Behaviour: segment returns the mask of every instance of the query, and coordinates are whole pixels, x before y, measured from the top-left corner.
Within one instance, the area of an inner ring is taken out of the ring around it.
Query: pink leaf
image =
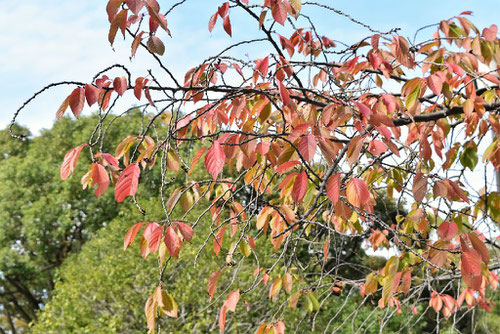
[[[442,240],[446,241],[450,241],[455,236],[458,231],[458,228],[455,222],[443,222],[439,227],[437,233],[438,231],[438,235]]]
[[[205,157],[205,166],[207,170],[212,176],[215,181],[218,175],[222,172],[226,156],[219,142],[220,141],[215,141],[212,146],[208,151]]]
[[[304,136],[300,139],[299,143],[298,148],[299,151],[306,161],[310,163],[312,160],[316,152],[317,147],[317,143],[315,138],[314,136],[309,134],[309,135]]]
[[[72,149],[67,152],[65,156],[62,164],[60,170],[60,175],[61,179],[65,180],[74,170],[75,169],[78,158],[82,149],[87,146],[87,144],[83,144],[79,146]]]

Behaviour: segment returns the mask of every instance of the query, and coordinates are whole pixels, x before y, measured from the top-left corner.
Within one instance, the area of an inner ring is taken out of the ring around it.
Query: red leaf
[[[223,242],[224,234],[225,231],[228,225],[225,225],[219,229],[214,239],[213,248],[216,255],[216,257],[219,253]]]
[[[177,259],[182,243],[179,237],[175,231],[171,226],[169,226],[166,231],[164,241],[168,251],[169,255]]]
[[[139,222],[131,227],[125,236],[124,241],[124,250],[126,250],[133,242],[138,232],[144,223],[145,222]]]
[[[217,178],[218,174],[222,172],[226,156],[219,142],[220,141],[215,141],[212,146],[208,151],[205,157],[205,166],[207,170],[212,176],[214,180]]]
[[[184,239],[188,241],[191,241],[194,233],[192,227],[184,223],[180,222],[178,222],[176,223],[181,234]]]
[[[287,17],[287,12],[286,7],[283,2],[279,1],[272,6],[272,15],[276,22],[277,22],[282,25],[284,25],[284,23]]]
[[[428,178],[423,176],[423,174],[419,173],[415,175],[413,183],[412,190],[414,197],[415,200],[419,203],[421,203],[427,192]]]
[[[61,179],[65,180],[74,170],[79,156],[82,149],[87,146],[87,144],[83,144],[79,146],[72,149],[67,152],[65,156],[62,164],[60,170],[60,175]]]
[[[222,272],[222,270],[220,269],[213,273],[212,273],[208,281],[207,287],[207,291],[210,297],[212,300],[216,289],[217,283]]]
[[[483,241],[474,233],[468,233],[469,238],[472,244],[472,247],[480,254],[482,259],[485,264],[489,264],[488,263],[490,259],[490,255],[488,250]]]
[[[361,207],[368,201],[370,197],[370,193],[368,188],[364,180],[356,178],[352,178],[348,183],[346,191],[346,195],[349,202],[353,205],[357,207]]]
[[[289,161],[282,164],[277,167],[276,170],[280,175],[288,171],[300,163],[300,162],[295,160],[293,161]]]
[[[285,106],[290,104],[290,98],[288,90],[285,87],[281,81],[278,81],[279,89],[279,93],[282,101]]]
[[[226,32],[229,36],[232,36],[231,24],[230,19],[228,14],[224,19],[223,23],[223,27]]]
[[[266,58],[260,59],[256,62],[255,70],[259,72],[259,73],[262,77],[266,77],[268,73],[269,59],[269,57],[264,57]]]
[[[326,186],[326,190],[328,198],[334,203],[334,204],[338,202],[339,198],[340,188],[340,173],[336,173],[331,176],[328,180]]]
[[[297,176],[294,183],[292,191],[292,199],[297,203],[302,201],[306,193],[307,187],[307,175],[305,171],[301,171]]]
[[[316,152],[317,147],[317,143],[315,138],[314,136],[309,134],[309,135],[304,136],[300,139],[299,143],[298,148],[299,151],[306,161],[310,163],[312,160]]]
[[[79,87],[75,89],[74,89],[72,93],[70,94],[69,99],[69,105],[75,117],[79,118],[78,117],[84,106],[85,98],[85,93],[84,88]]]
[[[117,202],[121,202],[128,196],[134,196],[137,190],[138,185],[138,181],[140,174],[140,169],[137,163],[134,163],[125,168],[119,178],[116,184],[115,189],[115,198]]]
[[[85,95],[87,102],[88,105],[91,106],[98,101],[99,93],[100,93],[100,89],[92,85],[86,84],[85,87]]]
[[[157,251],[160,245],[162,237],[163,237],[163,226],[161,226],[155,223],[150,223],[145,230],[143,235],[148,242],[148,246],[151,252],[154,253]]]
[[[386,152],[388,148],[382,141],[377,140],[373,140],[369,143],[368,148],[368,150],[374,155],[379,155]]]
[[[458,231],[458,228],[455,222],[443,222],[439,227],[437,233],[438,231],[438,236],[442,239],[440,240],[449,241],[455,236]]]
[[[121,77],[116,77],[113,82],[113,86],[114,90],[118,93],[118,95],[122,96],[127,89],[127,81],[125,77],[123,76]]]
[[[210,33],[212,31],[217,21],[218,15],[218,13],[216,13],[210,18],[208,28]]]
[[[129,9],[136,15],[138,15],[143,6],[143,1],[141,0],[125,0],[126,3]]]
[[[112,46],[118,30],[119,28],[122,32],[123,36],[125,37],[125,31],[127,23],[127,9],[125,9],[121,11],[112,19],[109,32],[108,35],[108,41],[109,41]]]
[[[188,171],[188,175],[192,175],[191,174],[200,158],[202,157],[205,152],[207,148],[208,147],[203,146],[199,148],[199,149],[194,156],[190,166],[190,170]]]
[[[219,14],[221,18],[223,18],[227,15],[229,8],[229,2],[225,2],[223,5],[218,8],[218,14]]]
[[[237,290],[229,293],[228,297],[224,304],[227,308],[227,310],[229,310],[233,312],[235,312],[237,304],[239,300],[240,294],[239,290]]]
[[[107,173],[105,168],[101,165],[93,162],[92,167],[92,174],[93,186],[98,185],[97,189],[95,189],[95,193],[99,199],[102,194],[103,194],[108,187],[109,185],[109,177]]]
[[[476,276],[481,276],[481,255],[474,249],[468,249],[462,251],[461,262],[461,271],[467,275]]]
[[[152,5],[147,3],[146,6],[148,10],[148,12],[150,16],[150,25],[153,24],[157,28],[159,24],[170,36],[170,32],[168,28],[166,19],[163,15],[159,13],[159,7],[153,6]],[[153,29],[150,29],[152,33],[156,30],[154,27]]]

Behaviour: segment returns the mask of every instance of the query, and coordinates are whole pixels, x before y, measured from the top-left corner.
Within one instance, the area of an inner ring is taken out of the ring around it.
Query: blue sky
[[[105,10],[106,0],[71,1],[49,0],[0,0],[0,44],[4,47],[0,54],[0,97],[2,105],[0,112],[0,127],[5,127],[9,122],[15,110],[36,91],[51,82],[69,80],[88,82],[96,72],[114,63],[121,63],[131,67],[136,76],[144,75],[147,68],[154,68],[154,64],[140,52],[131,64],[129,57],[130,41],[123,42],[120,37],[115,44],[115,52],[111,49],[107,40],[108,24]],[[474,11],[471,21],[481,28],[492,23],[499,24],[500,5],[499,0],[486,0],[475,2],[462,0],[458,1],[391,1],[387,0],[319,1],[347,13],[378,30],[385,31],[395,27],[403,28],[400,33],[405,36],[413,36],[414,31],[422,26],[438,22],[467,10]],[[209,0],[188,0],[185,5],[178,7],[169,19],[169,27],[174,38],[167,40],[164,62],[181,77],[190,68],[206,57],[213,54],[231,42],[222,30],[220,21],[211,35],[207,29],[208,19],[223,1]],[[42,128],[48,128],[55,120],[55,112],[62,101],[72,88],[65,87],[45,93],[21,114],[20,122],[36,133]],[[303,13],[316,19],[320,33],[351,44],[371,33],[365,29],[353,24],[343,17],[304,5]],[[248,27],[248,22],[231,13],[234,40],[249,37],[254,26]],[[241,53],[250,52],[249,57],[256,58],[262,50],[241,50]],[[164,9],[173,2],[159,0]]]

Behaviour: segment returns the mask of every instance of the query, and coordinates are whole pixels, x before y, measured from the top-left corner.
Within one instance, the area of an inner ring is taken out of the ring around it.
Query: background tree
[[[325,4],[280,0],[222,2],[208,21],[208,31],[221,28],[232,37],[231,19],[255,27],[255,37],[244,39],[234,36],[233,43],[186,73],[185,78],[177,78],[161,58],[165,51],[164,34],[170,34],[166,20],[185,0],[163,11],[156,0],[109,1],[106,9],[110,23],[109,40],[112,45],[118,32],[131,37],[132,58],[140,47],[148,51],[164,73],[160,76],[151,71],[135,78],[123,65],[114,65],[97,74],[91,82],[60,82],[44,88],[69,84],[76,86],[55,114],[60,118],[69,107],[77,118],[86,104],[99,106],[98,121],[89,141],[81,141],[65,155],[60,174],[64,180],[73,172],[81,151],[88,152],[92,161],[82,183],[102,196],[115,178],[115,201],[132,201],[142,214],[152,194],[142,199],[136,191],[152,167],[160,175],[155,182],[164,217],[135,224],[125,236],[125,249],[139,236],[140,254],[158,253],[160,267],[157,287],[152,291],[144,306],[149,330],[159,330],[158,313],[177,318],[179,309],[169,289],[168,272],[194,234],[203,233],[204,241],[193,262],[209,247],[225,264],[209,276],[209,291],[217,293],[218,323],[221,332],[230,327],[249,329],[235,320],[247,303],[248,312],[260,310],[250,327],[260,333],[285,331],[285,304],[314,315],[344,291],[354,291],[362,297],[361,304],[372,301],[385,310],[379,322],[382,331],[395,313],[407,316],[409,328],[417,325],[433,308],[438,332],[443,318],[452,319],[451,328],[456,328],[466,309],[475,306],[491,309],[486,288],[496,289],[498,263],[495,222],[499,220],[500,196],[492,187],[492,171],[500,166],[497,69],[482,71],[479,64],[496,64],[500,57],[497,25],[478,30],[468,19],[468,11],[439,23],[432,37],[420,38],[420,29],[412,40],[397,34],[397,29],[382,33]],[[149,121],[142,124],[139,131],[124,138],[116,148],[114,158],[105,148],[107,129],[113,126],[115,101],[133,93],[139,101],[144,96],[147,102],[139,107],[154,114]],[[342,15],[367,28],[371,34],[356,44],[343,47],[317,29],[307,11],[316,8],[335,15]],[[373,212],[380,187],[397,203],[408,202],[408,215],[397,215],[390,225]],[[392,251],[382,269],[359,264],[360,245],[366,243],[374,250],[386,245]],[[275,305],[268,313],[248,303],[265,288]],[[167,193],[167,171],[179,172],[185,183]],[[221,271],[231,272],[232,281],[215,290]],[[207,173],[190,173],[202,158]],[[271,257],[261,243],[267,239],[275,252]],[[256,277],[250,282],[243,280],[250,266]],[[123,72],[111,80],[106,74],[118,70]],[[246,58],[237,53],[240,47],[250,52]],[[298,327],[302,324],[289,320],[287,326]],[[325,314],[332,320],[337,317],[329,311]],[[478,150],[484,152],[479,166]],[[357,307],[352,313],[352,319],[359,315]],[[468,186],[471,179],[480,189]],[[189,219],[191,213],[199,213],[196,219]]]

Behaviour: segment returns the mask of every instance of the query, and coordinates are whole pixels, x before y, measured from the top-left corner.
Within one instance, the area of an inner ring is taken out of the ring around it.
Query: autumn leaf
[[[282,101],[285,106],[289,105],[291,101],[290,98],[288,90],[286,88],[281,81],[278,81],[279,89],[279,94]]]
[[[213,180],[217,179],[217,176],[221,173],[223,169],[226,156],[222,147],[218,141],[214,141],[213,145],[208,151],[205,157],[205,166],[207,170],[212,176]]]
[[[222,269],[220,269],[211,274],[211,275],[208,281],[207,287],[207,291],[209,295],[211,300],[212,300],[216,289],[217,283],[222,272]]]
[[[175,231],[172,227],[173,226],[169,226],[166,231],[165,233],[165,237],[164,241],[168,251],[169,255],[177,259],[182,243],[179,237]]]
[[[428,178],[422,174],[420,173],[419,173],[414,176],[412,191],[416,202],[421,203],[427,192],[427,190]]]
[[[315,137],[312,135],[306,135],[302,137],[301,138],[299,142],[298,149],[301,154],[307,162],[311,162],[315,154],[317,147],[317,143]]]
[[[364,180],[357,178],[352,178],[347,185],[346,192],[347,200],[353,205],[357,207],[363,207],[366,202],[370,199],[370,193],[368,188]]]
[[[458,231],[458,228],[455,222],[443,222],[439,227],[437,232],[441,240],[446,241],[450,241],[455,236]]]
[[[125,37],[125,31],[127,23],[127,9],[124,9],[121,11],[112,19],[109,32],[108,35],[108,41],[109,41],[111,45],[113,45],[118,29],[120,29],[124,37]]]
[[[305,171],[301,171],[297,176],[294,183],[292,191],[292,198],[294,202],[298,203],[302,201],[306,193],[308,180],[307,179],[307,175]]]
[[[93,163],[92,166],[92,174],[91,172],[93,182],[93,186],[97,185],[99,186],[95,189],[95,193],[99,199],[102,194],[103,194],[108,187],[109,185],[109,177],[106,171],[106,170],[101,164]]]
[[[67,179],[70,174],[74,171],[78,159],[82,149],[87,146],[87,144],[83,144],[79,146],[69,150],[66,154],[60,169],[60,176],[62,180],[63,180]]]
[[[85,97],[88,105],[91,106],[97,102],[99,97],[100,89],[92,85],[86,84],[84,89],[85,91]]]
[[[122,96],[127,89],[127,79],[123,76],[121,77],[116,77],[113,82],[113,86],[114,90],[118,93],[119,96]]]
[[[138,185],[138,181],[140,174],[140,169],[137,163],[134,163],[125,168],[117,181],[115,188],[115,199],[117,202],[121,202],[128,196],[134,196],[136,192]]]
[[[144,222],[140,222],[138,223],[133,225],[126,234],[124,240],[124,250],[126,250],[133,242],[134,241],[137,234],[140,229],[144,224]]]
[[[223,27],[226,32],[229,36],[232,36],[232,31],[230,19],[228,14],[224,19],[223,22]]]
[[[157,54],[161,56],[163,55],[165,51],[165,47],[162,41],[156,36],[150,36],[147,42],[147,47],[150,52]]]
[[[176,222],[177,228],[178,226],[179,231],[184,239],[184,240],[191,241],[194,234],[193,229],[188,225],[184,223],[180,222]]]
[[[328,198],[334,203],[334,204],[338,202],[339,198],[340,190],[340,178],[341,174],[340,173],[336,173],[331,176],[328,180],[326,186],[326,190]]]
[[[473,248],[480,254],[482,259],[485,264],[489,264],[490,256],[489,251],[485,244],[484,243],[475,233],[471,232],[472,233],[468,233],[469,238],[471,242]]]
[[[85,98],[85,92],[84,88],[79,87],[75,89],[74,89],[72,93],[70,94],[69,99],[69,105],[75,117],[78,118],[78,117],[84,106]]]

